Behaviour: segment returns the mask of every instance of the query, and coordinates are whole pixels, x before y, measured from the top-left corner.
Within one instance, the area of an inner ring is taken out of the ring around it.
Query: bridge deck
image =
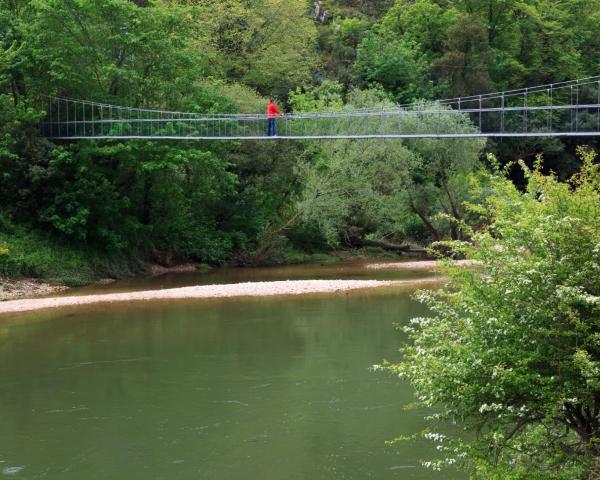
[[[288,114],[276,119],[279,136],[267,136],[267,116],[262,114],[220,114],[135,108],[60,97],[48,97],[47,115],[42,124],[42,132],[48,139],[65,140],[186,140],[257,141],[406,138],[551,137],[579,137],[600,136],[600,76],[508,91],[405,105],[388,104],[379,108]]]
[[[61,137],[55,136],[46,138],[57,140],[180,140],[197,141],[208,140],[213,141],[217,140],[224,141],[249,141],[253,140],[268,141],[297,140],[316,140],[387,139],[424,138],[480,138],[535,137],[583,137],[600,136],[600,131],[590,131],[588,132],[551,132],[491,133],[437,134],[377,134],[355,135],[325,135],[303,136],[239,136],[229,137],[191,136],[146,136],[142,135],[138,136],[133,135],[121,136],[116,135],[110,136],[67,136]]]

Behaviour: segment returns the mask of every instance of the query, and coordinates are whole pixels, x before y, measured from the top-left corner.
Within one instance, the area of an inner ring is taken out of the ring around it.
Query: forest
[[[463,235],[455,224],[472,220],[461,204],[471,196],[464,179],[486,166],[484,153],[494,153],[502,164],[521,159],[531,164],[537,154],[544,153],[544,167],[564,179],[577,171],[576,140],[535,139],[494,141],[466,140],[414,141],[324,142],[230,143],[152,141],[51,143],[41,137],[37,126],[44,113],[44,95],[50,94],[129,106],[215,113],[264,113],[268,96],[274,96],[286,112],[333,110],[349,105],[362,107],[485,92],[594,75],[600,46],[600,5],[595,1],[346,1],[315,3],[303,1],[166,1],[2,0],[0,7],[0,235],[0,272],[6,275],[28,275],[72,284],[85,283],[102,276],[121,276],[142,270],[147,259],[168,265],[189,259],[198,263],[251,265],[300,261],[316,253],[374,243],[417,247]],[[524,181],[517,171],[514,181]]]
[[[432,316],[414,319],[401,330],[411,341],[402,348],[403,358],[373,367],[411,381],[421,407],[440,407],[428,420],[459,423],[471,433],[451,439],[432,428],[421,435],[436,442],[441,458],[425,464],[434,470],[462,465],[474,479],[598,480],[600,473],[600,332],[600,176],[596,153],[599,137],[457,138],[209,142],[200,140],[48,141],[39,130],[49,95],[134,107],[214,114],[264,113],[271,96],[285,113],[334,112],[345,109],[385,108],[404,103],[492,92],[595,76],[600,64],[600,0],[145,0],[0,0],[0,278],[32,278],[71,286],[86,285],[103,278],[122,278],[145,272],[151,263],[168,267],[180,264],[253,266],[330,261],[332,251],[375,249],[400,254],[417,251],[475,261],[479,268],[446,267],[450,288],[420,293]]]

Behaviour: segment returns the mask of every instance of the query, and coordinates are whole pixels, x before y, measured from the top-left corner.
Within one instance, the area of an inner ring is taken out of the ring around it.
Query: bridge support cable
[[[600,135],[600,76],[508,91],[401,105],[389,105],[377,108],[328,112],[287,114],[276,119],[279,137],[269,137],[267,133],[267,116],[260,114],[217,114],[136,108],[62,97],[49,97],[45,99],[46,116],[41,125],[43,135],[50,139],[61,140],[108,139],[221,140],[335,139],[390,138],[438,138],[546,136],[585,136]]]

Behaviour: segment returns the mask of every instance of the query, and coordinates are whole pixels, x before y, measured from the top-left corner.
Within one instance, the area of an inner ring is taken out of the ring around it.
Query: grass
[[[49,283],[71,286],[80,286],[92,283],[102,278],[124,278],[146,271],[146,265],[138,254],[126,253],[108,253],[80,243],[71,243],[62,241],[47,233],[24,225],[15,225],[0,214],[0,277],[19,278],[25,277],[39,279]],[[397,255],[374,248],[346,251],[346,255],[330,254],[322,251],[304,252],[295,247],[283,237],[263,263],[267,265],[314,264],[318,263],[325,265],[339,262],[344,258],[360,257],[375,258],[398,258]]]
[[[41,279],[52,284],[63,284],[69,286],[78,286],[91,283],[103,277],[120,278],[144,271],[144,264],[140,260],[131,258],[122,254],[107,254],[83,245],[74,245],[54,238],[44,233],[11,224],[4,220],[0,224],[0,275],[10,277],[31,277]]]

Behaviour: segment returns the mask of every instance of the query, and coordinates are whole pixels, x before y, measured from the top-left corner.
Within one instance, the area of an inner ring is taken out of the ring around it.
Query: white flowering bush
[[[462,425],[468,433],[453,439],[428,432],[427,437],[438,444],[443,457],[426,463],[435,470],[448,465],[459,465],[469,470],[473,479],[544,479],[599,479],[600,475],[600,176],[593,152],[580,149],[585,166],[569,183],[561,183],[553,176],[545,176],[537,169],[531,171],[523,167],[528,180],[526,191],[521,193],[498,171],[473,187],[487,190],[485,206],[476,207],[488,225],[477,233],[472,232],[473,244],[456,245],[468,258],[478,261],[477,269],[446,265],[449,282],[444,289],[420,293],[419,298],[431,308],[431,317],[414,319],[405,329],[413,340],[404,349],[401,363],[384,365],[388,370],[411,381],[421,405],[441,407],[441,413],[434,415],[432,423],[450,420]]]

